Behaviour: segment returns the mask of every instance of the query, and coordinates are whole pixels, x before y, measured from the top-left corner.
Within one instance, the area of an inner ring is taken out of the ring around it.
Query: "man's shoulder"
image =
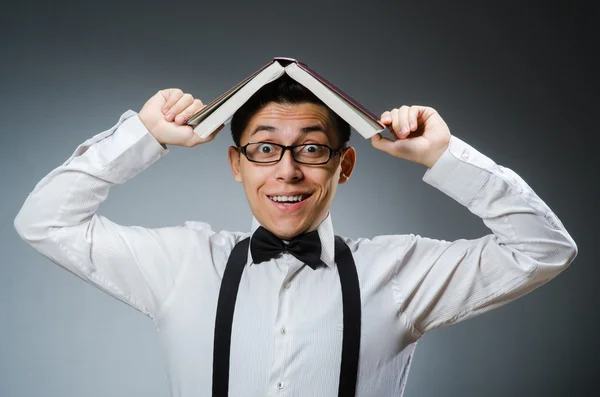
[[[223,230],[214,230],[212,226],[209,223],[200,221],[189,220],[184,223],[185,227],[198,234],[198,238],[205,238],[209,240],[211,244],[224,245],[228,245],[232,246],[245,238],[250,236],[250,232]]]
[[[412,245],[420,236],[412,234],[391,234],[387,235],[378,235],[371,237],[364,237],[354,238],[341,235],[338,235],[348,246],[352,252],[360,250],[375,250],[388,248],[394,246],[396,247],[401,246]]]

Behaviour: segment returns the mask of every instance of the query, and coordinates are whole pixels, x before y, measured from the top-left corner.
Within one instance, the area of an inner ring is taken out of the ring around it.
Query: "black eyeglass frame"
[[[326,164],[335,156],[341,153],[347,147],[341,147],[337,149],[334,149],[324,144],[308,143],[288,146],[272,142],[258,141],[256,142],[249,142],[243,146],[237,147],[240,151],[248,160],[248,161],[260,164],[271,164],[278,163],[283,157],[286,151],[289,149],[291,153],[293,160],[300,164],[313,165],[321,165]],[[268,144],[276,146],[282,148],[279,159],[271,161],[258,161],[250,159],[247,154],[246,151],[247,146],[251,144],[260,144],[258,143]],[[324,162],[316,163],[309,163],[300,161],[296,159],[294,153],[294,148],[302,146],[313,146],[326,147],[329,151],[329,156]]]

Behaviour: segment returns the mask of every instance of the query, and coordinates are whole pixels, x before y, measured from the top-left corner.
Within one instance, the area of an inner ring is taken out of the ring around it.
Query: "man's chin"
[[[274,222],[268,229],[280,238],[286,240],[288,240],[306,231],[307,228],[306,225],[300,224],[290,224],[279,222]]]

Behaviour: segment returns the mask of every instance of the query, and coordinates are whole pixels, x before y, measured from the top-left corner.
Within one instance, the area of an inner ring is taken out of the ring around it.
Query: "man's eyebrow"
[[[255,134],[260,131],[276,132],[277,130],[278,129],[273,126],[267,125],[259,125],[254,128],[254,129],[250,135],[251,136]],[[305,127],[301,128],[301,132],[305,133],[317,131],[325,132],[325,128],[323,126],[316,124],[317,125],[312,125]]]
[[[275,132],[277,129],[275,127],[267,125],[259,125],[257,126],[256,126],[250,135],[251,136],[255,134],[260,131],[264,131]]]
[[[310,125],[312,126],[303,127],[300,131],[306,133],[310,132],[317,131],[325,132],[325,128],[323,126],[319,125]]]

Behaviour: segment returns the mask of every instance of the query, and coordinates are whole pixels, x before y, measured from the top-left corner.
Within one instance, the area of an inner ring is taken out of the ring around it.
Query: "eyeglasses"
[[[250,142],[239,148],[249,161],[257,163],[276,163],[281,160],[286,150],[290,149],[293,159],[298,163],[314,165],[326,164],[333,156],[338,154],[344,149],[343,147],[335,150],[326,145],[312,143],[287,146],[270,142]]]

